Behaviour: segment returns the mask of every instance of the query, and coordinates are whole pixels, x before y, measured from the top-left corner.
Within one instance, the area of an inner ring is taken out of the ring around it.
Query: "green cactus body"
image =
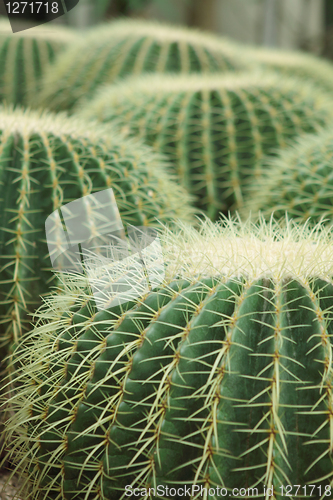
[[[294,79],[284,78],[274,74],[256,74],[244,73],[240,75],[169,77],[153,76],[149,78],[131,79],[108,87],[100,91],[93,101],[78,109],[84,118],[94,117],[103,122],[113,121],[125,132],[139,136],[159,151],[169,155],[175,170],[185,188],[197,198],[197,206],[212,218],[217,218],[218,212],[232,209],[239,209],[242,205],[244,188],[252,178],[260,177],[263,155],[275,153],[275,148],[284,148],[293,137],[306,131],[313,132],[332,120],[332,101],[329,95],[317,92],[314,88]]]
[[[250,60],[253,60],[265,67],[276,71],[280,73],[284,76],[295,76],[306,81],[312,81],[318,87],[331,93],[333,89],[333,66],[331,62],[326,59],[322,58],[302,52],[297,52],[258,48],[250,49],[244,47],[244,52]]]
[[[25,498],[40,500],[63,499],[124,499],[132,492],[145,498],[170,498],[165,487],[189,488],[188,499],[205,498],[212,500],[221,497],[216,487],[225,488],[223,496],[232,495],[233,488],[245,488],[239,497],[251,498],[248,488],[257,488],[257,497],[283,499],[281,486],[301,485],[298,494],[294,486],[290,498],[310,498],[310,485],[314,485],[311,497],[324,499],[333,486],[332,351],[332,315],[333,297],[332,267],[333,249],[331,236],[324,231],[310,232],[305,227],[281,229],[273,225],[253,228],[228,221],[224,226],[205,223],[198,232],[187,227],[175,234],[166,231],[161,237],[167,271],[164,285],[135,301],[113,309],[97,310],[85,278],[64,277],[64,293],[50,297],[38,313],[40,319],[38,327],[23,339],[15,354],[18,366],[17,378],[23,386],[11,400],[16,411],[7,424],[11,446],[10,458],[29,476],[30,491]],[[263,491],[274,487],[273,496]],[[185,490],[179,490],[177,498],[181,498]]]
[[[36,95],[35,106],[45,105],[53,110],[71,109],[80,97],[91,96],[99,85],[112,82],[120,77],[134,74],[138,75],[149,72],[166,73],[207,73],[246,69],[250,67],[248,59],[243,57],[242,51],[227,40],[192,29],[180,28],[153,22],[126,19],[93,28],[83,41],[78,43],[60,57],[57,62],[47,73],[44,82],[44,90],[41,95]]]
[[[26,315],[27,311],[32,312],[37,304],[39,295],[49,291],[52,274],[45,232],[45,222],[48,216],[61,206],[91,193],[112,187],[123,223],[138,226],[159,226],[159,221],[170,224],[176,219],[191,220],[193,210],[186,192],[172,180],[172,175],[167,174],[167,161],[139,141],[130,141],[109,128],[107,132],[96,123],[86,123],[63,116],[44,113],[0,110],[1,141],[0,146],[0,207],[1,219],[0,242],[0,290],[1,344],[16,340],[30,319]]]
[[[33,95],[38,95],[40,90],[40,82],[44,74],[47,67],[54,62],[56,55],[63,49],[73,43],[78,41],[79,37],[75,32],[64,27],[44,26],[26,30],[13,35],[8,19],[0,19],[0,99],[8,103],[21,104],[26,105],[31,99]]]
[[[286,212],[291,217],[303,222],[309,219],[309,224],[315,224],[324,219],[327,224],[332,224],[333,216],[333,172],[332,168],[333,148],[333,132],[331,128],[317,135],[310,135],[298,140],[296,144],[286,150],[276,158],[266,163],[262,176],[250,186],[246,198],[242,215],[246,218],[251,211],[255,218],[260,210],[267,220],[273,212],[276,218],[285,217]]]

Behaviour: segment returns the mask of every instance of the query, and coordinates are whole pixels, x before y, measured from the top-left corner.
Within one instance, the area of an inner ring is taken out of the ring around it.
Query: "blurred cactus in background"
[[[35,27],[32,29],[28,29],[13,35],[7,18],[0,18],[0,100],[10,103],[17,104],[27,104],[31,99],[32,95],[38,95],[40,90],[40,82],[42,77],[50,64],[54,62],[57,54],[66,47],[77,41],[80,37],[75,31],[68,28],[57,25],[49,26],[47,30],[42,26]]]
[[[244,47],[245,52],[249,58],[257,62],[266,68],[274,70],[281,73],[281,77],[288,76],[296,76],[306,81],[312,81],[318,86],[329,92],[333,92],[333,64],[326,60],[300,51],[291,51],[273,50],[255,47],[251,48]]]
[[[274,211],[275,218],[284,218],[286,214],[291,218],[304,222],[309,219],[310,224],[317,224],[321,219],[325,219],[325,224],[333,225],[333,131],[332,127],[319,134],[306,136],[302,138],[293,146],[283,152],[275,159],[267,161],[261,177],[249,186],[245,203],[242,213],[246,219],[250,211],[256,219],[259,209],[267,220]]]
[[[128,75],[137,75],[149,72],[160,73],[211,73],[249,69],[254,65],[248,58],[243,56],[241,48],[226,39],[202,32],[151,21],[124,19],[98,26],[86,33],[85,37],[63,54],[44,78],[42,94],[36,94],[31,103],[36,107],[43,106],[55,111],[61,109],[70,111],[81,97],[90,98],[98,87]]]
[[[290,140],[304,132],[313,132],[333,121],[333,99],[331,95],[302,80],[271,73],[244,73],[239,74],[171,76],[150,75],[137,78],[132,77],[102,89],[93,100],[79,103],[77,109],[82,117],[116,124],[124,132],[142,138],[157,151],[168,155],[184,187],[196,197],[197,206],[213,219],[217,218],[220,211],[241,209],[243,201],[244,189],[251,180],[260,176],[262,158],[268,154],[276,154],[277,148],[285,148]]]

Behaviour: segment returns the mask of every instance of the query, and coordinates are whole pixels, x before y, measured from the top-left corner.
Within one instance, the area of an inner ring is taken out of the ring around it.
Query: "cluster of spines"
[[[316,92],[314,88],[294,79],[283,79],[273,74],[247,74],[220,77],[190,76],[184,78],[180,76],[168,77],[153,76],[148,80],[144,78],[127,80],[101,90],[92,102],[82,107],[81,114],[87,118],[95,118],[104,122],[112,121],[124,131],[142,138],[155,149],[168,155],[172,161],[174,169],[189,192],[197,197],[197,206],[212,218],[216,218],[219,212],[242,208],[244,189],[251,179],[260,177],[262,160],[265,154],[274,154],[277,148],[284,148],[292,138],[301,134],[318,130],[330,121],[332,114],[330,96]]]
[[[174,484],[197,484],[207,488],[225,487],[230,492],[235,485],[273,487],[279,496],[279,486],[287,484],[313,484],[333,487],[331,457],[333,452],[331,311],[333,283],[314,277],[225,278],[221,276],[175,280],[124,308],[97,312],[90,294],[71,291],[52,299],[40,314],[41,324],[24,342],[17,352],[17,363],[23,365],[17,376],[27,387],[27,392],[17,394],[13,400],[18,412],[9,427],[14,434],[27,418],[27,436],[17,440],[18,468],[27,470],[31,476],[32,492],[38,499],[63,498],[70,494],[105,499],[111,497],[124,498],[125,484],[145,488]],[[62,316],[60,304],[66,303],[67,307]],[[31,362],[26,368],[26,355]]]
[[[49,69],[44,82],[44,90],[41,96],[36,96],[36,105],[42,103],[54,110],[59,109],[71,109],[78,99],[91,95],[101,84],[110,83],[127,75],[147,73],[212,73],[246,69],[252,66],[242,55],[241,50],[228,41],[214,36],[182,28],[176,28],[152,22],[127,20],[111,23],[94,29],[84,42],[77,43],[72,49],[61,56],[55,66]]]

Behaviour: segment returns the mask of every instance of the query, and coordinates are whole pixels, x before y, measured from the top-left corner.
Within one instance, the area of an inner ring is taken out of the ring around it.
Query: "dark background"
[[[298,0],[298,4],[303,2],[300,12],[294,11],[295,20],[289,12],[283,14],[283,9],[291,7],[293,3],[297,4],[297,0],[81,0],[70,13],[52,21],[75,26],[81,28],[121,16],[140,17],[159,20],[188,26],[197,27],[231,37],[242,42],[260,45],[272,45],[280,48],[309,51],[333,59],[333,0]],[[269,5],[274,6],[275,12],[273,21],[280,36],[275,40],[264,35],[265,25],[269,9]],[[311,22],[312,11],[309,10],[311,1],[320,5],[320,25],[314,35],[307,23]],[[51,17],[46,15],[29,14],[27,15],[17,15],[17,20],[25,22],[47,21]],[[227,30],[217,23],[216,9],[223,18],[223,9],[229,10],[227,14],[231,19],[231,27]],[[0,15],[6,15],[5,3],[9,0],[0,0]],[[78,0],[58,0],[58,2],[71,7]],[[248,18],[253,4],[253,15],[258,19],[251,22]],[[291,42],[286,41],[285,32],[289,29]],[[233,31],[232,21],[236,27]]]

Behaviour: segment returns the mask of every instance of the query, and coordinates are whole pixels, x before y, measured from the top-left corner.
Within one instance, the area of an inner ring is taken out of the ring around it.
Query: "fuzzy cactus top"
[[[332,92],[333,86],[333,66],[332,62],[326,59],[300,51],[287,51],[271,49],[258,48],[258,47],[253,48],[244,47],[244,55],[260,64],[264,67],[276,70],[283,76],[296,76],[305,81],[312,81],[317,86],[326,91]]]
[[[79,42],[60,57],[54,67],[50,68],[45,77],[43,94],[36,95],[34,106],[44,105],[54,110],[72,108],[80,98],[91,96],[101,84],[110,83],[127,75],[138,75],[149,72],[158,73],[211,73],[246,69],[252,66],[248,58],[243,56],[242,50],[229,40],[193,29],[172,26],[154,21],[125,19],[105,24],[92,28],[83,41]]]

